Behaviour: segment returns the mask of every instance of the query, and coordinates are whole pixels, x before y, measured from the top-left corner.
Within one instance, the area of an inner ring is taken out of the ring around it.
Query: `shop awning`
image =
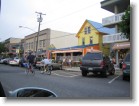
[[[121,43],[115,43],[113,47],[111,48],[114,50],[127,49],[131,48],[130,47],[130,42],[123,42]]]
[[[57,50],[51,53],[54,53],[52,54],[61,53],[69,53],[78,52],[82,52],[82,50],[81,49],[77,49],[75,50]]]

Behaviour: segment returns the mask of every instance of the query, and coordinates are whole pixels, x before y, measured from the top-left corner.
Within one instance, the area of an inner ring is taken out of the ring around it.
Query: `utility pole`
[[[34,12],[36,13],[40,16],[37,18],[37,22],[39,22],[38,31],[37,35],[36,48],[36,54],[37,56],[38,46],[38,39],[40,31],[40,25],[42,21],[43,20],[42,15],[47,15],[40,12]]]

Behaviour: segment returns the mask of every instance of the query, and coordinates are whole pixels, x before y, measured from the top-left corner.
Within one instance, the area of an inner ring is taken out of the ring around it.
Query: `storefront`
[[[117,66],[121,60],[124,59],[125,55],[130,51],[130,42],[123,42],[121,43],[115,43],[113,47],[112,48],[112,49],[115,53],[116,62]]]

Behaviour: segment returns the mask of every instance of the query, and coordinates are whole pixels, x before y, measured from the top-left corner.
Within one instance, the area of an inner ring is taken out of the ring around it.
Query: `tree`
[[[0,55],[2,52],[6,52],[7,50],[7,48],[6,48],[4,43],[0,42]]]
[[[127,39],[129,39],[130,42],[130,5],[125,12],[125,13],[122,17],[122,21],[119,25],[120,30],[122,33],[123,34],[124,34]]]

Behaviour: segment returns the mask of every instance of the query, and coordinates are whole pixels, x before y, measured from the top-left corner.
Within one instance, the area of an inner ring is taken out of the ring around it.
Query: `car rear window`
[[[126,63],[127,62],[130,62],[130,54],[127,54],[125,58]]]
[[[83,60],[102,60],[102,53],[87,53],[83,58]]]

